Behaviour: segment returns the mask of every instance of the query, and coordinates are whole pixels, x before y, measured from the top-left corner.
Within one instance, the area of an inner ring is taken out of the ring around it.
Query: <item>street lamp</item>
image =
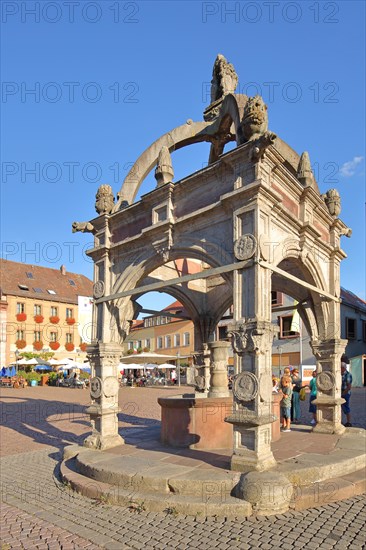
[[[18,374],[18,362],[19,350],[17,349],[15,350],[16,364],[16,374]]]

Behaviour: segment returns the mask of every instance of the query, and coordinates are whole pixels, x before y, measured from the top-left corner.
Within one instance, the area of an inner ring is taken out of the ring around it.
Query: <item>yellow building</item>
[[[125,352],[148,350],[158,353],[177,356],[178,352],[182,358],[192,355],[194,348],[194,327],[192,321],[184,318],[188,315],[180,302],[176,301],[164,309],[158,314],[151,316],[135,322],[128,337],[125,342]],[[182,315],[183,318],[175,317],[171,317],[170,314],[177,315]],[[187,360],[182,360],[183,363],[189,361]]]
[[[81,321],[79,313],[79,298],[84,296],[84,301],[91,301],[93,282],[83,275],[67,272],[63,265],[59,270],[0,259],[0,265],[1,288],[0,293],[1,323],[1,365],[7,365],[15,361],[17,356],[21,356],[21,352],[54,352],[57,358],[71,357],[75,359],[82,360],[85,356],[85,342],[79,332]],[[85,332],[85,338],[89,335]]]

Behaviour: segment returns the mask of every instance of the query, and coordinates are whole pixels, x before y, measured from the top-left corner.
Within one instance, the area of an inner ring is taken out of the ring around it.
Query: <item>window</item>
[[[160,318],[161,325],[162,324],[167,324],[167,318],[164,316]]]
[[[137,343],[137,349],[141,349],[142,347],[142,340],[138,340]]]
[[[227,328],[226,326],[223,326],[219,327],[219,332],[218,337],[219,335],[219,340],[225,340],[227,337]]]
[[[72,343],[73,341],[73,337],[72,333],[66,333],[66,343]]]
[[[366,321],[362,321],[362,338],[365,343],[366,341]]]
[[[43,293],[43,292],[42,288],[37,287],[33,287],[34,292],[39,293]]]
[[[34,331],[34,341],[37,342],[41,341],[41,332],[39,331]]]
[[[187,332],[185,334],[184,332],[183,339],[183,345],[185,346],[189,346],[190,344],[190,334],[191,333]]]
[[[22,290],[29,291],[29,287],[27,285],[19,284],[18,283],[18,287]]]
[[[157,349],[162,349],[163,347],[163,338],[161,337],[157,337]]]
[[[34,307],[34,315],[41,315],[42,311],[42,309],[41,305],[35,304]]]
[[[50,332],[50,342],[56,342],[57,340],[57,332]]]
[[[172,336],[168,335],[166,336],[165,337],[165,347],[167,348],[171,348],[171,337]]]
[[[56,292],[53,290],[47,289],[47,292],[52,295],[56,295]]]
[[[50,310],[51,312],[51,316],[58,316],[58,307],[54,306],[51,306]]]
[[[159,222],[164,221],[167,219],[167,206],[165,206],[155,210],[155,223]]]
[[[134,342],[130,341],[128,343],[128,350],[133,350],[134,348],[133,343]]]
[[[283,294],[280,292],[275,291],[271,291],[271,303],[272,307],[283,305]]]
[[[34,278],[32,273],[30,272],[26,272],[26,275],[28,279],[32,279]]]
[[[75,280],[69,279],[69,284],[72,286],[76,286],[76,283],[73,281]]]
[[[71,308],[66,308],[66,317],[67,319],[72,318],[73,318],[73,309]]]
[[[25,303],[17,303],[17,307],[16,308],[17,314],[21,313],[25,313]]]
[[[292,315],[288,316],[285,316],[279,317],[280,325],[280,339],[283,339],[294,338],[298,337],[299,333],[291,330],[291,328],[293,317]]]
[[[346,338],[349,339],[356,339],[357,325],[356,319],[352,318],[346,318]]]
[[[16,339],[19,340],[24,340],[24,331],[22,330],[17,330],[16,335]]]
[[[151,346],[151,341],[148,337],[145,341],[145,346],[146,348],[150,348]]]
[[[174,347],[179,347],[180,345],[180,334],[175,334],[174,337]]]

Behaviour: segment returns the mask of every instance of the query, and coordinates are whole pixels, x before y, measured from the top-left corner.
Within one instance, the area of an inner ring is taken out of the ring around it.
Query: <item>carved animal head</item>
[[[258,137],[266,132],[268,128],[268,120],[267,107],[262,98],[262,97],[257,95],[253,97],[249,97],[247,102],[244,108],[244,112],[242,124],[244,136],[248,141]]]

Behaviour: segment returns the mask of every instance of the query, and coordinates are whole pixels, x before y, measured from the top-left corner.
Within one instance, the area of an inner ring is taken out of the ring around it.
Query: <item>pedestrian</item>
[[[347,371],[347,364],[342,361],[341,366],[342,383],[341,390],[341,398],[345,399],[345,403],[343,403],[341,407],[343,412],[346,416],[346,420],[345,427],[352,427],[351,418],[350,399],[351,395],[352,381],[352,374]]]
[[[316,399],[317,395],[317,391],[316,378],[317,373],[316,369],[315,369],[312,374],[312,378],[309,383],[310,393],[309,412],[312,413],[313,417],[310,424],[315,425],[316,423],[316,413],[317,409],[315,404],[311,403]]]
[[[291,432],[291,406],[292,388],[292,384],[291,377],[284,375],[281,379],[280,385],[280,389],[282,393],[282,399],[280,404],[281,410],[282,422],[283,432]]]
[[[299,423],[301,414],[300,405],[300,391],[303,386],[302,381],[299,374],[299,370],[295,367],[292,371],[292,377],[291,375],[292,380],[293,390],[291,408],[291,420],[295,423]]]
[[[177,382],[177,373],[175,369],[173,369],[171,373],[171,376],[172,384],[176,384]]]

